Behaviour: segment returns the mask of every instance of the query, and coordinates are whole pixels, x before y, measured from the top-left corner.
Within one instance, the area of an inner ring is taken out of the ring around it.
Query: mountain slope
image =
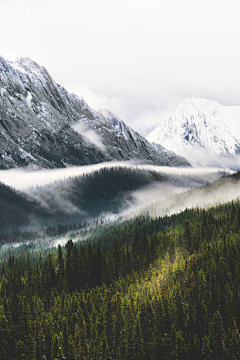
[[[0,183],[0,233],[16,231],[33,230],[37,228],[43,232],[48,226],[53,227],[59,224],[82,224],[86,221],[92,221],[97,218],[107,219],[137,211],[143,212],[142,208],[154,202],[156,207],[160,206],[167,207],[166,199],[174,194],[212,182],[221,177],[222,173],[216,172],[208,173],[196,171],[180,175],[175,173],[171,174],[164,173],[163,167],[161,172],[145,169],[141,167],[117,167],[104,168],[85,174],[54,182],[46,185],[29,188],[24,191],[17,191],[10,187]],[[237,189],[235,184],[232,191],[237,195]],[[173,199],[170,204],[175,203],[179,203]],[[44,171],[46,178],[48,171]]]
[[[136,159],[161,165],[189,165],[186,160],[176,156],[172,159],[162,152],[157,150],[145,139],[128,127],[121,120],[121,127],[118,127],[113,115],[106,117],[93,111],[82,98],[80,99],[75,95],[69,93],[52,79],[47,70],[28,58],[17,59],[15,63],[6,61],[0,56],[0,140],[1,144],[0,155],[0,168],[4,169],[16,167],[46,168],[63,167],[67,165],[82,165],[98,163],[104,161]]]
[[[33,197],[27,195],[21,192],[19,192],[1,183],[0,184],[0,232],[17,230],[20,228],[31,225],[36,227],[36,225],[40,223],[40,219],[47,217],[46,209],[41,206],[40,202],[36,201]]]
[[[10,187],[0,183],[0,232],[10,231],[31,228],[53,226],[59,223],[63,224],[74,223],[83,223],[84,220],[90,220],[97,217],[103,216],[104,213],[111,213],[116,214],[129,207],[134,200],[132,196],[133,191],[139,190],[156,183],[168,183],[171,179],[167,176],[157,172],[140,169],[124,168],[117,167],[115,168],[104,168],[86,175],[72,178],[64,181],[55,182],[47,186],[34,188],[28,190],[28,194],[17,191]]]
[[[149,142],[160,144],[166,148],[186,157],[192,164],[209,165],[218,165],[223,163],[228,164],[237,163],[236,157],[240,152],[240,106],[223,106],[214,101],[198,98],[188,98],[183,101],[175,112],[157,128],[150,134],[146,137]]]

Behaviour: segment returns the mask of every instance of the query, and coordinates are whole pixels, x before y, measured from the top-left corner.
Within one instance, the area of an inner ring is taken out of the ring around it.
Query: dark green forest
[[[37,188],[30,191],[28,195],[0,183],[0,240],[2,244],[5,241],[19,241],[18,236],[14,236],[14,231],[17,234],[25,232],[25,239],[35,239],[39,232],[39,228],[47,234],[54,234],[53,228],[57,229],[67,225],[71,229],[73,225],[76,227],[83,225],[85,221],[100,217],[102,213],[106,212],[116,214],[127,207],[132,199],[131,192],[150,185],[157,182],[169,181],[168,177],[153,171],[120,167],[114,167],[112,168],[104,168],[89,174],[68,179],[64,181],[54,183],[42,188]],[[11,237],[6,234],[12,233]]]
[[[110,228],[101,235],[90,240],[79,243],[68,242],[66,246],[43,253],[27,251],[0,261],[0,359],[42,359],[130,359],[190,359],[240,359],[240,202],[233,202],[207,210],[191,209],[170,217],[152,219],[148,217],[141,217]]]

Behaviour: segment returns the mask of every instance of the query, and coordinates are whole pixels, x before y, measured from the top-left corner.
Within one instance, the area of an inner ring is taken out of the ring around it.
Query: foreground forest
[[[240,352],[240,203],[236,202],[219,206],[208,210],[192,209],[170,217],[152,219],[148,217],[141,217],[108,230],[99,237],[80,243],[74,243],[70,240],[65,247],[42,253],[29,251],[0,261],[0,359],[12,360],[29,359],[68,359],[104,359],[148,360],[161,359],[239,359]]]

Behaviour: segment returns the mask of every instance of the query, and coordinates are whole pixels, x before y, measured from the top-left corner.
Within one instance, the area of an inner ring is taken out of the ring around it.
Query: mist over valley
[[[223,176],[234,172],[217,168],[188,168],[160,167],[149,165],[134,165],[130,163],[106,163],[91,166],[63,169],[30,171],[18,169],[14,170],[0,171],[0,179],[9,185],[2,184],[0,196],[1,228],[2,234],[20,231],[25,232],[37,231],[31,236],[40,238],[44,235],[66,233],[68,230],[84,226],[88,223],[93,224],[120,219],[132,218],[145,211],[145,207],[157,202],[161,201],[161,217],[167,214],[166,208],[175,201],[175,195],[217,180]],[[182,203],[180,208],[189,207],[188,203]],[[2,244],[6,240],[2,235]],[[13,189],[14,184],[18,189]],[[178,206],[175,211],[180,211]]]

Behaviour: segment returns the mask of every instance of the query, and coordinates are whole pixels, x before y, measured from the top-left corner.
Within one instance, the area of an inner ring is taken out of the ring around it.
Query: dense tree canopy
[[[148,217],[142,217],[107,231],[94,239],[80,243],[74,243],[70,240],[64,248],[60,246],[54,251],[50,251],[43,254],[24,252],[0,262],[0,359],[12,359],[134,359],[232,359],[240,357],[239,331],[240,322],[240,207],[238,201],[207,210],[188,210],[170,217],[152,219]]]

